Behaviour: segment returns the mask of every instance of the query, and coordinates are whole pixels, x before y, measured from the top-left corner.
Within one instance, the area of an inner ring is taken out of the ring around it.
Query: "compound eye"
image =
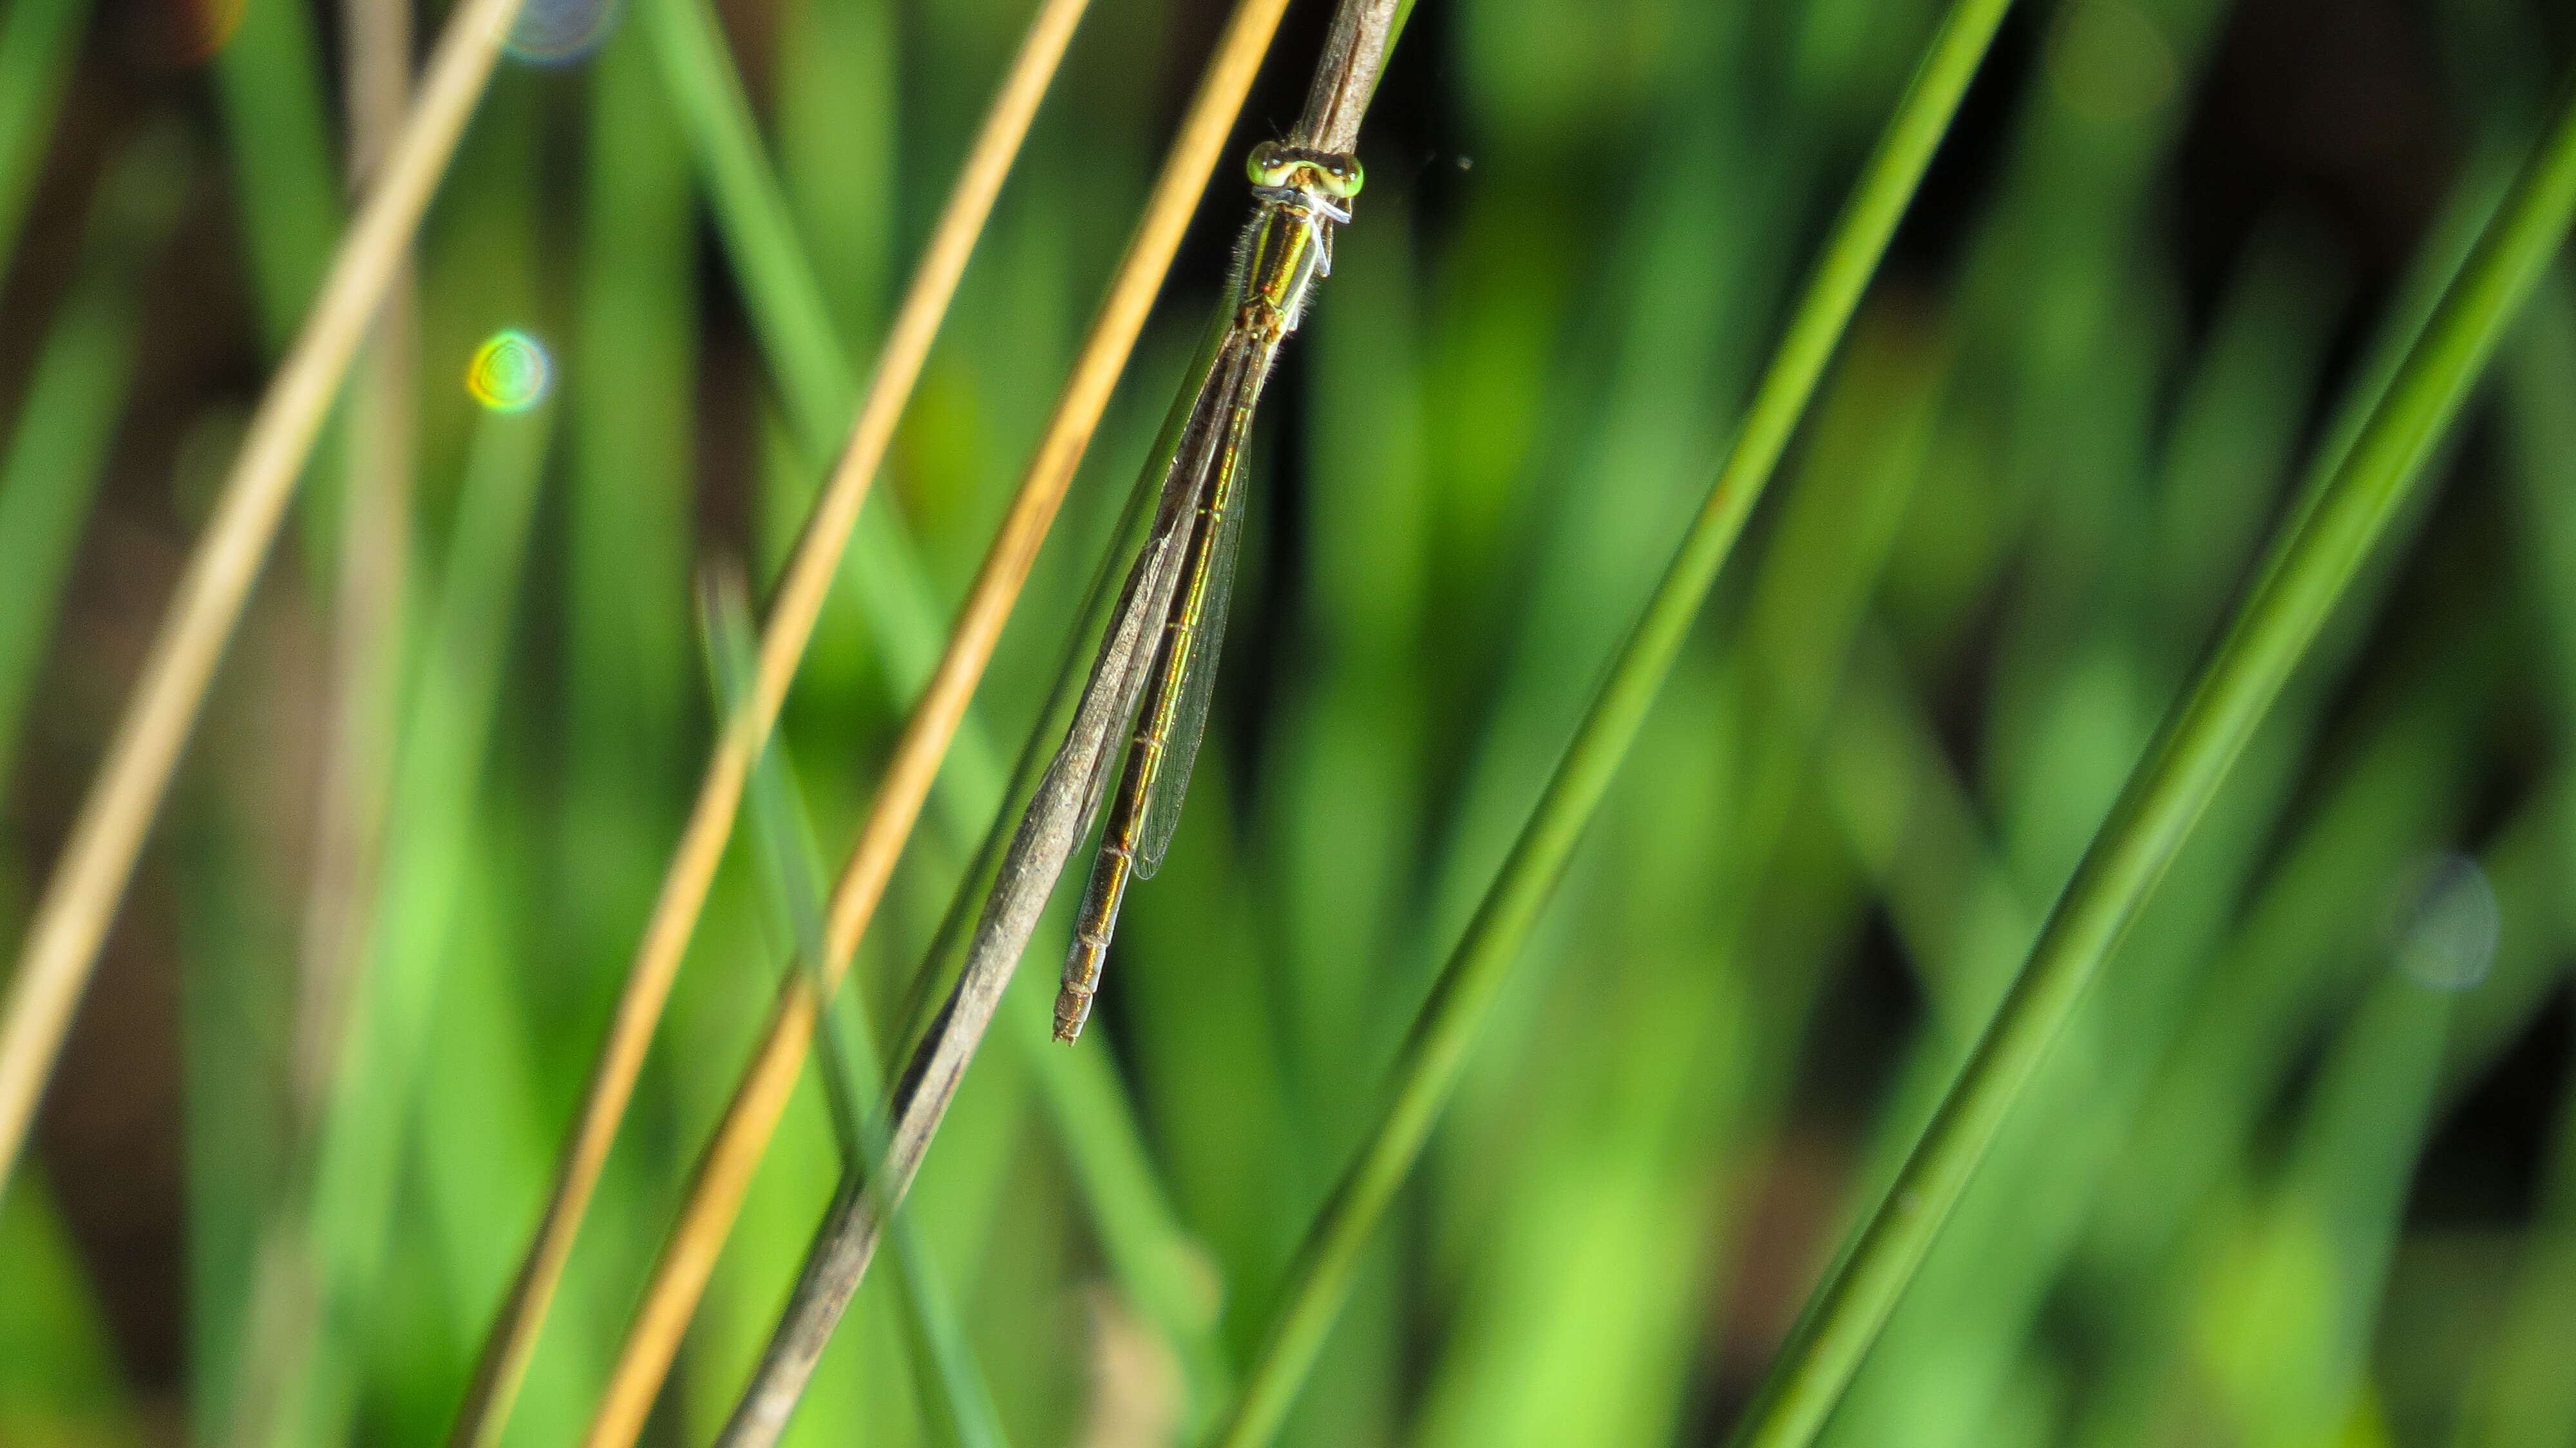
[[[1311,162],[1322,183],[1321,189],[1338,199],[1346,200],[1356,196],[1362,189],[1365,174],[1356,156],[1338,155]]]
[[[1284,154],[1286,149],[1274,142],[1264,141],[1255,146],[1247,159],[1247,174],[1253,184],[1265,187],[1281,187],[1287,185],[1294,172],[1307,163]]]

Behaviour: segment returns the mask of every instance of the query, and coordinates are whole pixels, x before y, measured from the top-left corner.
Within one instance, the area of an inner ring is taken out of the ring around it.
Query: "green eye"
[[[1253,184],[1268,187],[1278,187],[1288,184],[1290,176],[1305,163],[1288,155],[1285,147],[1266,141],[1256,145],[1247,160],[1247,173]]]
[[[1356,156],[1342,155],[1318,159],[1313,165],[1322,183],[1321,188],[1338,199],[1346,200],[1356,196],[1362,189],[1365,174]]]

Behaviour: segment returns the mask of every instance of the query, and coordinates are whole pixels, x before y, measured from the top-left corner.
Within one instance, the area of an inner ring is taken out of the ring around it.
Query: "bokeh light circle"
[[[522,412],[540,402],[550,386],[553,366],[544,348],[533,338],[515,328],[498,332],[478,347],[467,367],[465,382],[469,393],[487,409],[508,413]]]
[[[2444,852],[2417,861],[2401,879],[2395,902],[2392,937],[2396,964],[2418,983],[2437,990],[2463,990],[2477,985],[2489,972],[2500,931],[2500,908],[2491,884],[2474,859]]]
[[[543,66],[566,65],[582,59],[594,51],[609,32],[621,8],[620,0],[527,0],[504,46],[507,53],[519,60]]]

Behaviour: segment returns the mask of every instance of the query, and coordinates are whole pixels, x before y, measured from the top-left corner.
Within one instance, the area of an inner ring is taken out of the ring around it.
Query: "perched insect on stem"
[[[1225,623],[1243,512],[1239,483],[1243,450],[1264,383],[1285,337],[1296,329],[1314,282],[1330,272],[1332,228],[1351,219],[1346,203],[1360,191],[1363,171],[1352,155],[1265,142],[1253,150],[1246,165],[1259,206],[1242,236],[1229,289],[1232,316],[1202,378],[1164,482],[1155,528],[1131,575],[1121,609],[1162,608],[1162,632],[1146,667],[1093,678],[1090,688],[1114,690],[1118,718],[1136,717],[1125,769],[1084,896],[1055,1009],[1055,1037],[1068,1043],[1077,1037],[1090,1011],[1119,909],[1129,882],[1155,874],[1170,843],[1206,720]],[[1113,750],[1096,758],[1082,816],[1084,829],[1099,806]]]

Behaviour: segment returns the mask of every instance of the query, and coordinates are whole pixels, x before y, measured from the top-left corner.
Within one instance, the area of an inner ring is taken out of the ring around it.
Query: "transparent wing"
[[[1117,615],[1112,619],[1103,654],[1079,707],[1067,748],[1079,737],[1092,741],[1089,759],[1068,764],[1085,770],[1081,808],[1073,828],[1076,842],[1089,833],[1125,748],[1138,706],[1147,688],[1160,639],[1160,623],[1166,612],[1190,530],[1184,526],[1150,540],[1132,572]]]
[[[1079,772],[1082,804],[1074,823],[1074,839],[1087,837],[1125,750],[1136,711],[1154,675],[1163,624],[1187,557],[1198,514],[1196,503],[1223,439],[1222,423],[1243,362],[1239,346],[1220,347],[1184,421],[1161,486],[1153,528],[1126,581],[1065,743],[1049,772],[1062,779]]]
[[[1226,627],[1232,582],[1246,507],[1239,479],[1215,524],[1218,530],[1209,560],[1206,599],[1182,667],[1180,696],[1162,763],[1147,808],[1137,859],[1138,878],[1151,878],[1160,868],[1174,834],[1211,703],[1214,679]]]

